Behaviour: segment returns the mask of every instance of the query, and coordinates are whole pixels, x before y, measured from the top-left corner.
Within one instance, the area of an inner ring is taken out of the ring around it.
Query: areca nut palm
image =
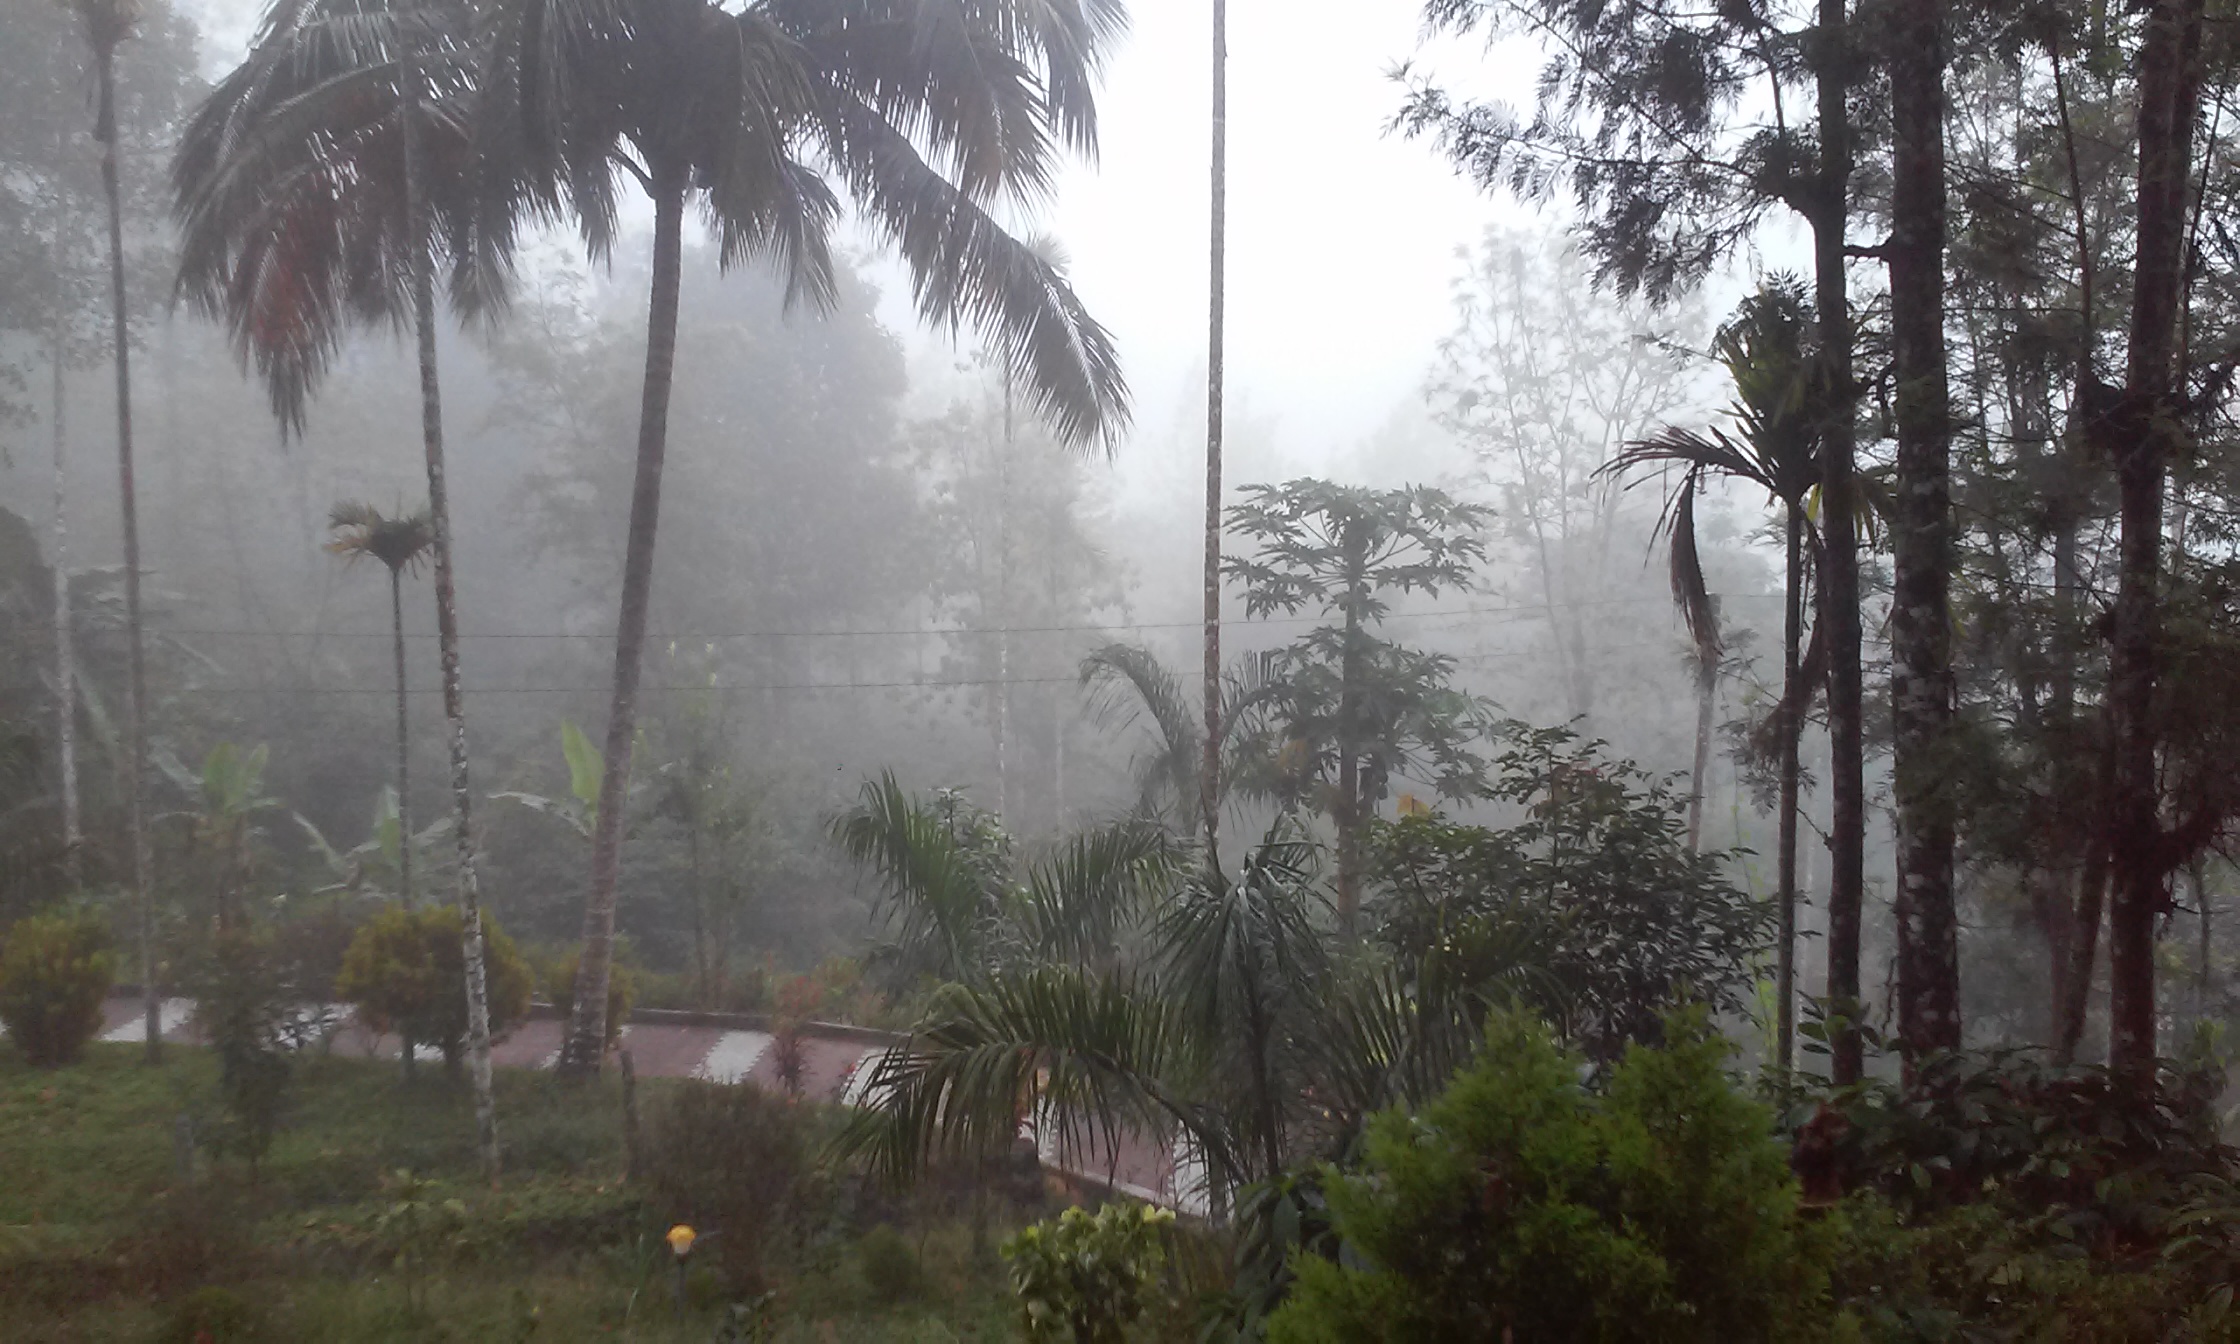
[[[279,0],[268,13],[247,61],[221,81],[187,126],[172,170],[182,237],[179,292],[227,324],[243,361],[258,367],[284,428],[300,428],[308,397],[353,325],[410,323],[416,342],[444,710],[446,718],[468,1013],[467,1042],[482,1164],[493,1181],[500,1161],[489,1056],[487,995],[461,675],[455,578],[436,348],[434,274],[439,252],[450,263],[453,304],[473,312],[498,302],[509,269],[508,233],[471,232],[471,146],[463,110],[477,70],[471,8],[457,0]]]
[[[1802,649],[1809,553],[1808,502],[1820,481],[1819,427],[1827,401],[1818,394],[1822,367],[1809,348],[1813,314],[1801,280],[1777,275],[1746,299],[1718,335],[1713,352],[1734,384],[1730,413],[1736,432],[1668,427],[1651,438],[1628,445],[1606,469],[1615,474],[1676,464],[1683,471],[1659,524],[1670,537],[1672,594],[1702,660],[1714,667],[1721,652],[1716,607],[1705,583],[1695,529],[1694,497],[1716,476],[1761,486],[1783,508],[1784,578],[1783,691],[1774,717],[1779,763],[1777,891],[1776,1051],[1778,1068],[1788,1069],[1793,1057],[1800,734],[1813,680]]]
[[[728,7],[702,0],[500,0],[491,13],[489,65],[478,124],[487,216],[494,228],[532,217],[572,219],[595,258],[612,251],[622,182],[635,181],[654,205],[647,349],[602,784],[583,929],[582,977],[561,1063],[568,1072],[596,1071],[602,1059],[622,833],[660,506],[687,205],[702,206],[726,266],[766,258],[784,274],[789,299],[822,307],[835,292],[830,236],[845,197],[894,245],[911,273],[918,312],[937,327],[976,326],[1034,409],[1066,443],[1111,445],[1128,418],[1128,396],[1113,343],[1050,260],[1000,226],[995,212],[1046,197],[1065,151],[1095,152],[1095,79],[1125,17],[1119,0],[765,0]]]
[[[161,1054],[160,998],[155,967],[152,856],[148,835],[146,693],[127,308],[118,153],[119,136],[115,66],[116,49],[136,31],[141,15],[139,0],[68,0],[69,8],[79,17],[93,62],[96,86],[94,138],[100,147],[100,170],[107,220],[121,521],[128,640],[126,802],[143,1002],[145,1056],[152,1064]]]
[[[387,517],[367,503],[346,501],[331,509],[329,523],[335,535],[325,548],[351,564],[370,558],[386,567],[391,582],[393,655],[396,685],[396,781],[399,835],[399,897],[408,908],[414,904],[409,771],[409,726],[406,659],[401,592],[404,575],[417,572],[433,545],[433,528],[426,508],[398,517]]]

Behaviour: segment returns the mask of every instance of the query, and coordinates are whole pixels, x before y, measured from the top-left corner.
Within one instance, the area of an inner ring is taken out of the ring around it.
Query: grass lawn
[[[476,1180],[469,1096],[434,1066],[405,1083],[394,1063],[314,1056],[298,1063],[282,1128],[256,1171],[230,1152],[210,1052],[174,1046],[155,1069],[140,1063],[140,1046],[94,1044],[82,1065],[32,1070],[0,1046],[0,1339],[15,1344],[73,1341],[169,1341],[304,1341],[711,1340],[726,1315],[725,1292],[704,1269],[691,1277],[682,1314],[661,1233],[669,1219],[625,1181],[619,1081],[567,1085],[541,1073],[503,1072],[497,1081],[507,1177],[495,1192]],[[1016,1337],[998,1267],[973,1268],[962,1226],[933,1216],[903,1228],[922,1265],[921,1282],[881,1300],[865,1277],[855,1235],[863,1216],[843,1199],[813,1236],[788,1228],[769,1254],[773,1339],[810,1342],[999,1340]],[[181,1115],[194,1132],[194,1180],[182,1179],[178,1135]],[[657,1105],[664,1083],[641,1084],[647,1108]]]

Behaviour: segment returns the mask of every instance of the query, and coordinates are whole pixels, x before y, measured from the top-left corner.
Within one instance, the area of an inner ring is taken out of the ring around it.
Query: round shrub
[[[879,1223],[866,1232],[857,1244],[859,1265],[866,1287],[877,1302],[890,1305],[918,1296],[924,1287],[923,1269],[915,1247],[891,1224]]]
[[[450,1068],[458,1064],[467,1026],[461,914],[452,906],[427,906],[416,909],[390,908],[362,927],[349,944],[336,985],[336,995],[356,1007],[361,1020],[381,1032],[401,1031],[412,1040],[440,1047]],[[492,1035],[496,1036],[520,1021],[528,1009],[532,979],[527,963],[493,918],[483,915],[487,999]]]
[[[0,1020],[17,1049],[35,1066],[50,1067],[76,1062],[102,1026],[102,1005],[114,978],[114,966],[106,923],[90,911],[48,913],[23,919],[8,929],[0,946]]]

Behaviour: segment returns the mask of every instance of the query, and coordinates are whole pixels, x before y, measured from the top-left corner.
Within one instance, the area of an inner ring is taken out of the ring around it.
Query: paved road
[[[624,1026],[619,1047],[630,1051],[635,1072],[644,1077],[691,1077],[777,1089],[781,1084],[770,1033],[746,1028],[669,1022],[637,1022]],[[1186,1158],[1178,1165],[1167,1145],[1150,1140],[1123,1142],[1118,1151],[1059,1152],[1054,1138],[1038,1143],[1045,1167],[1078,1181],[1111,1186],[1127,1194],[1191,1212],[1203,1213],[1202,1174]],[[803,1093],[813,1098],[849,1105],[861,1104],[867,1085],[890,1046],[871,1036],[811,1032],[803,1036]],[[565,1024],[557,1016],[533,1016],[492,1045],[493,1065],[503,1068],[550,1068],[557,1060]],[[394,1060],[399,1053],[399,1040],[358,1022],[348,1005],[332,1005],[336,1053]],[[105,1002],[103,1040],[129,1043],[143,1038],[143,1005],[139,999],[111,998]],[[183,1044],[199,1043],[191,1024],[192,1001],[166,998],[160,1011],[164,1039]],[[439,1058],[438,1053],[420,1046],[419,1058]]]

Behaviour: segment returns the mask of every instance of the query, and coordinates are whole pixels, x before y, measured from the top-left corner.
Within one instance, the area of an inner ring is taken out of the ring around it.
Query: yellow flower
[[[689,1225],[679,1224],[672,1227],[666,1235],[666,1239],[674,1255],[681,1259],[690,1253],[697,1236],[695,1230]]]

